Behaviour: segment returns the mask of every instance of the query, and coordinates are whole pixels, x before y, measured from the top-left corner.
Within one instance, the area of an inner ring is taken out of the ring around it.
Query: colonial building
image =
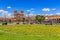
[[[54,15],[50,16],[47,16],[46,15],[45,20],[52,20],[54,24],[55,23],[60,23],[60,16],[58,15]]]
[[[24,19],[25,19],[24,14],[23,15],[24,11],[20,11],[20,13],[18,13],[15,9],[14,11],[14,19],[13,20],[15,21],[20,20],[20,21]]]
[[[16,9],[15,11],[14,9],[14,15],[12,16],[15,16],[11,18],[3,17],[5,18],[0,18],[0,21],[7,20],[5,21],[17,22],[17,21],[20,22],[25,21],[34,22],[35,21],[35,17],[33,16],[29,16],[31,17],[24,16],[24,11],[22,9],[19,14]],[[58,15],[53,15],[51,16],[45,16],[45,20],[52,20],[54,24],[55,23],[60,23],[60,16]]]
[[[22,9],[19,14],[16,9],[15,11],[14,9],[14,17],[10,19],[12,20],[10,21],[15,21],[16,22],[17,21],[22,22],[23,20],[28,21],[34,21],[35,16],[34,18],[33,16],[31,17],[24,16],[24,11]]]

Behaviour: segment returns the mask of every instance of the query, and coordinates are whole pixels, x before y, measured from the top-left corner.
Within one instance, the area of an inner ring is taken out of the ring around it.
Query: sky
[[[60,0],[0,0],[0,17],[6,16],[9,17],[14,14],[14,10],[17,10],[18,12],[19,13],[22,9],[24,12],[25,17],[26,16],[28,11],[29,13],[30,11],[30,15],[34,15],[34,16],[38,14],[43,15],[56,15],[54,14],[60,15]]]

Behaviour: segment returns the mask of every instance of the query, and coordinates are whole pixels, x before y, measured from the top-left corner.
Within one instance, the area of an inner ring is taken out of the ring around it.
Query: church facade
[[[20,19],[20,21],[26,18],[24,16],[24,11],[20,11],[20,13],[18,13],[15,9],[14,11],[14,15],[13,20],[15,21],[19,21]]]
[[[34,21],[35,16],[34,18],[33,16],[31,17],[24,16],[24,11],[22,9],[19,14],[16,9],[15,11],[14,9],[14,16],[15,17],[11,18],[12,23],[14,20],[15,22],[18,21],[20,22],[25,21]]]

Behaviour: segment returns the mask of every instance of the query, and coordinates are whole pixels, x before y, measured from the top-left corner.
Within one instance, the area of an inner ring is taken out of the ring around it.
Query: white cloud
[[[29,8],[31,9],[27,10],[27,12],[34,12],[34,8]]]
[[[31,14],[30,12],[29,16],[33,16],[32,12]]]
[[[35,11],[34,12],[34,8],[29,8],[31,9],[27,10],[27,12],[31,17]],[[26,14],[26,16],[27,16],[27,15]]]
[[[60,15],[59,11],[57,14],[56,12],[56,15]]]
[[[10,6],[7,7],[8,9],[12,7]]]
[[[5,14],[8,14],[8,11],[4,11]]]
[[[51,9],[54,10],[56,10],[56,8]]]
[[[9,13],[9,12],[4,10],[0,10],[0,12],[2,15],[2,17],[6,16],[7,17],[12,17],[11,13]]]
[[[51,11],[54,10],[53,11],[57,9],[55,8],[51,8],[53,9],[48,8],[43,8],[42,11],[47,12]]]
[[[11,18],[12,17],[11,13],[8,13],[6,16],[6,17]]]
[[[3,13],[4,11],[5,10],[0,10],[0,13]]]
[[[54,14],[49,14],[50,16]]]
[[[32,11],[34,11],[34,8],[29,9]]]
[[[11,16],[10,12],[7,16]]]
[[[0,13],[4,14],[8,14],[8,11],[2,10],[0,10]]]
[[[27,12],[30,12],[30,10],[27,10]]]
[[[51,11],[50,10],[50,8],[43,8],[42,11],[47,12]]]

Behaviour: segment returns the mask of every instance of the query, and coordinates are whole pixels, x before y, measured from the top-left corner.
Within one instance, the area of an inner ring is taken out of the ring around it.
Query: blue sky
[[[0,0],[0,11],[2,10],[7,11],[8,11],[8,14],[9,12],[12,16],[14,14],[13,11],[16,10],[19,12],[21,11],[19,10],[24,10],[24,14],[26,15],[28,10],[32,13],[31,14],[35,15],[38,14],[52,14],[50,15],[55,14],[57,14],[55,13],[60,14],[60,0]],[[1,12],[0,13],[0,17],[2,15]],[[32,11],[33,9],[33,13]]]

